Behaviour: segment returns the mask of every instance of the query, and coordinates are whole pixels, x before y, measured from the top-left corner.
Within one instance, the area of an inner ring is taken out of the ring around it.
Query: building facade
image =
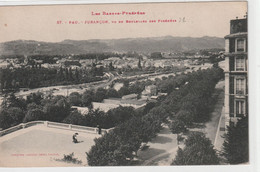
[[[230,21],[230,34],[225,37],[225,100],[224,104],[225,110],[225,125],[227,126],[231,125],[236,124],[237,120],[243,116],[248,115],[248,56],[247,52],[248,48],[247,29],[247,18],[242,19],[236,19]]]

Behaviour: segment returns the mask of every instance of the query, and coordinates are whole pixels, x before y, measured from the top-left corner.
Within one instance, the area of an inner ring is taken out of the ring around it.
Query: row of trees
[[[172,96],[173,94],[167,97],[166,103],[171,106],[171,116],[172,122],[170,123],[170,127],[173,133],[178,133],[187,131],[187,127],[191,126],[195,122],[203,122],[207,121],[210,117],[211,111],[214,104],[214,99],[212,96],[216,83],[223,77],[223,73],[222,69],[218,68],[214,68],[206,71],[199,71],[193,74],[191,78],[188,83],[182,87],[182,89],[177,92]]]
[[[192,79],[177,93],[173,99],[167,99],[168,103],[172,105],[171,122],[169,126],[172,132],[178,134],[182,132],[186,132],[188,127],[192,126],[193,122],[203,122],[207,121],[210,117],[210,113],[214,104],[214,100],[212,96],[215,86],[218,81],[223,78],[223,71],[219,68],[213,68],[212,70],[208,70],[202,74],[201,71],[199,71],[193,75]],[[215,149],[209,139],[205,137],[205,134],[198,132],[192,132],[185,141],[185,146],[183,149],[179,148],[176,156],[171,165],[214,165],[219,164],[220,160]]]
[[[50,69],[44,68],[28,68],[0,69],[0,90],[17,90],[20,88],[34,88],[46,86],[56,85],[60,85],[75,84],[84,83],[102,80],[103,72],[103,67],[97,68],[94,64],[91,69],[82,69],[84,68],[78,69],[64,68],[60,67],[59,69],[55,69],[51,68]]]
[[[71,113],[71,106],[68,102],[65,97],[61,96],[57,96],[52,98],[48,98],[44,99],[42,94],[38,93],[39,94],[32,94],[28,96],[27,100],[21,98],[17,98],[14,94],[12,94],[6,98],[4,100],[1,106],[0,117],[0,128],[5,129],[13,126],[23,122],[27,122],[37,120],[45,120],[59,122],[61,121],[67,116]]]
[[[71,105],[75,106],[92,107],[92,102],[101,102],[106,98],[118,98],[122,96],[119,92],[112,88],[109,89],[99,88],[96,91],[92,90],[87,90],[82,94],[77,93],[79,92],[72,92],[68,97],[68,99],[71,104]]]
[[[156,136],[160,130],[162,122],[167,122],[167,117],[175,115],[179,111],[180,107],[179,101],[187,95],[190,88],[186,83],[192,83],[195,79],[202,80],[212,81],[208,79],[210,78],[219,79],[218,74],[224,72],[218,68],[214,68],[206,70],[190,73],[186,75],[182,75],[176,76],[176,80],[172,80],[171,87],[168,88],[170,95],[163,99],[155,106],[151,107],[152,109],[146,113],[148,114],[143,113],[139,116],[131,119],[118,126],[112,131],[106,134],[102,137],[95,140],[95,144],[87,154],[88,164],[92,166],[115,165],[130,165],[132,161],[140,147],[143,142],[146,143]],[[200,78],[198,77],[194,78],[194,76],[204,75]],[[216,74],[217,70],[220,72]],[[212,75],[211,77],[207,75]]]
[[[211,106],[214,105],[213,99],[211,95],[213,91],[214,86],[217,81],[218,77],[218,72],[222,72],[218,70],[214,72],[217,76],[212,78],[207,79],[209,82],[203,83],[203,81],[195,80],[195,83],[191,84],[192,87],[187,87],[187,98],[186,96],[182,99],[179,100],[179,106],[177,102],[174,103],[177,113],[173,113],[172,120],[170,127],[173,133],[179,133],[187,131],[187,127],[191,126],[193,122],[203,122],[208,119],[211,110]],[[204,134],[200,133],[192,133],[185,142],[185,149],[179,149],[175,158],[172,164],[175,165],[211,165],[218,164],[222,159],[219,158],[210,141]],[[224,136],[225,140],[223,145],[223,149],[219,155],[223,157],[226,162],[230,164],[239,164],[248,162],[249,158],[248,119],[248,115],[240,119],[235,125],[231,122],[230,126],[228,127],[227,132]],[[193,89],[197,87],[201,89],[198,91],[193,91],[199,89]],[[202,94],[207,93],[207,96]],[[212,74],[209,76],[213,76]]]

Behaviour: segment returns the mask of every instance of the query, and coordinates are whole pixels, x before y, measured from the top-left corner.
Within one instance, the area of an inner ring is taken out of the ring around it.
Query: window
[[[244,58],[236,58],[236,71],[244,71],[245,69],[245,62]]]
[[[245,79],[243,78],[237,78],[236,81],[236,94],[245,94]]]
[[[237,42],[237,51],[240,52],[244,52],[245,50],[245,41],[242,39],[238,39]]]
[[[239,116],[243,114],[244,116],[245,112],[245,102],[242,100],[238,100],[240,101],[236,101],[236,115]]]

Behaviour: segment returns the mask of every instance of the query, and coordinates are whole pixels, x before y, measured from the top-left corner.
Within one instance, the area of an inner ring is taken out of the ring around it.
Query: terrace
[[[102,135],[98,135],[95,128],[67,124],[43,121],[36,121],[16,126],[0,132],[1,135],[0,140],[0,166],[5,167],[33,167],[74,166],[87,166],[87,161],[85,152],[89,151],[92,145],[94,145],[94,139],[99,137]],[[58,159],[62,159],[64,154],[68,155],[73,152],[75,157],[82,161],[82,164],[74,164],[56,161]],[[79,133],[78,139],[81,142],[76,144],[72,142],[72,136],[75,132]],[[109,130],[101,130],[104,132]]]

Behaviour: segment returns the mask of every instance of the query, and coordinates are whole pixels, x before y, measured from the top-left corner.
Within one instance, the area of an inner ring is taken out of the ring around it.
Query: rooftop
[[[145,104],[146,104],[146,100],[133,100],[129,99],[131,100],[121,100],[121,104],[123,105],[124,104],[137,106],[141,106]]]
[[[121,98],[123,99],[132,99],[137,98],[137,94],[128,94],[130,95],[126,95]]]

